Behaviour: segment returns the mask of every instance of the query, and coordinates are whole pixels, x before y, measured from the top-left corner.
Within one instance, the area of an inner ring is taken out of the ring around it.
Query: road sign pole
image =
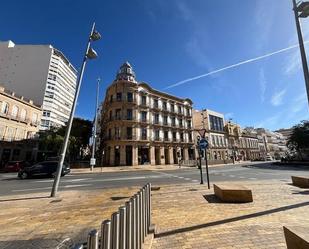
[[[202,162],[201,157],[202,155],[200,147],[199,149],[199,162],[200,174],[201,180],[200,184],[204,184],[203,179],[202,166]]]
[[[207,148],[205,148],[205,155],[206,169],[207,179],[208,189],[210,189],[209,175],[208,166],[207,152]]]

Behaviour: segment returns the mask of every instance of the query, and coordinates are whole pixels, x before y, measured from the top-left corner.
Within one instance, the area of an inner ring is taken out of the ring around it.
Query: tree
[[[92,134],[92,121],[86,120],[79,118],[74,118],[70,135],[69,142],[67,150],[67,155],[69,160],[83,159],[83,154],[80,152],[86,149],[89,143],[89,140]],[[66,126],[63,126],[59,128],[52,127],[50,130],[45,131],[41,131],[39,135],[39,151],[45,155],[42,157],[58,156],[60,152],[63,142],[66,129]]]
[[[293,130],[291,135],[289,139],[287,144],[289,149],[292,151],[296,151],[302,160],[304,160],[303,154],[305,150],[309,149],[309,122],[308,120],[306,121],[301,121],[301,123],[293,127]]]

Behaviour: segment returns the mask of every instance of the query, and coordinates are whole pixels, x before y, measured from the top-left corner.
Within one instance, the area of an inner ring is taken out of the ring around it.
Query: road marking
[[[234,177],[236,176],[234,175],[228,175],[233,178]]]
[[[186,180],[191,180],[191,178],[183,178]]]
[[[257,180],[257,178],[249,178],[247,179],[253,180]]]
[[[14,192],[23,192],[37,190],[42,190],[46,189],[47,190],[53,188],[51,187],[43,187],[45,188],[39,187],[41,188],[31,188],[27,189],[13,190],[10,191]]]
[[[75,179],[65,180],[60,181],[64,183],[76,182],[90,180],[94,178],[81,178],[79,179]],[[37,183],[43,183],[54,182],[54,179],[47,179],[49,180],[44,180],[34,181]]]
[[[197,180],[191,180],[194,182],[200,182]]]
[[[79,187],[90,186],[93,184],[81,184],[77,185],[68,185],[62,186],[65,188],[72,188]]]

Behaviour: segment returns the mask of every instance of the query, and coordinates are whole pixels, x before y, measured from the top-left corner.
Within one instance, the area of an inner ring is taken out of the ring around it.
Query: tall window
[[[173,117],[172,116],[171,121],[172,126],[175,126],[176,124],[176,119],[177,118]]]
[[[158,99],[154,99],[153,102],[153,106],[154,108],[158,108]]]
[[[186,110],[186,115],[189,116],[190,116],[190,109],[188,107]]]
[[[223,131],[224,127],[223,123],[223,119],[219,117],[211,115],[209,115],[210,125],[211,130],[222,131]]]
[[[116,95],[116,100],[118,101],[122,101],[122,93],[120,92],[119,91]]]
[[[158,129],[156,130],[155,131],[155,140],[159,140],[160,136],[160,130]]]
[[[116,114],[115,112],[116,120],[121,120],[121,109],[116,109]]]
[[[115,139],[119,139],[118,140],[120,139],[120,128],[119,127],[115,127]]]
[[[164,140],[167,141],[168,139],[168,131],[164,131]]]
[[[38,114],[37,113],[33,113],[32,116],[32,122],[35,123],[37,122],[38,118]]]
[[[132,127],[127,127],[127,139],[132,139]]]
[[[143,111],[141,113],[141,120],[142,122],[146,122],[147,120],[147,112]]]
[[[112,137],[111,133],[111,129],[109,129],[108,132],[108,138],[110,141]]]
[[[146,96],[144,95],[142,96],[141,97],[141,103],[142,105],[146,105]]]
[[[13,116],[11,117],[17,117],[19,109],[15,104],[12,109],[11,115]]]
[[[163,118],[163,124],[166,125],[168,124],[168,118],[169,117],[165,116]]]
[[[155,124],[159,124],[159,114],[155,114],[154,117],[154,122]]]
[[[110,103],[114,102],[113,101],[113,95],[110,95]]]
[[[147,138],[147,128],[141,128],[141,138],[142,140],[146,140]]]
[[[112,120],[112,111],[110,111],[109,114],[109,119]]]
[[[180,105],[178,107],[178,113],[182,113],[182,109]]]
[[[192,142],[192,135],[193,134],[189,133],[189,142]]]
[[[8,109],[9,109],[8,103],[4,102],[2,102],[1,111],[2,113],[7,114],[8,113]]]
[[[183,119],[179,119],[179,126],[182,127],[183,125]]]
[[[187,128],[189,128],[190,130],[191,126],[191,120],[188,120],[187,123]]]
[[[167,110],[167,102],[165,100],[162,105],[163,106],[163,110]]]
[[[173,141],[176,141],[176,132],[173,132]]]
[[[175,105],[173,104],[171,104],[171,112],[175,112]]]
[[[133,113],[132,109],[127,109],[127,120],[132,120],[133,118]]]
[[[182,142],[184,142],[184,135],[181,131],[180,136],[181,143]]]
[[[132,92],[128,92],[127,95],[127,101],[129,102],[133,102],[133,93]]]

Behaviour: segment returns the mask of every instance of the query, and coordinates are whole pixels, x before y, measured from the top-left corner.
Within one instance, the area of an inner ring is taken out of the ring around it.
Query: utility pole
[[[293,2],[293,9],[295,17],[296,26],[299,44],[300,51],[303,69],[303,71],[305,82],[307,94],[307,100],[309,105],[309,76],[308,67],[304,45],[302,33],[300,24],[299,17],[307,17],[307,15],[306,11],[308,12],[307,8],[308,4],[308,2],[304,2],[302,3],[298,6],[297,7],[296,0],[292,0]],[[303,4],[304,7],[301,9],[297,8],[301,6]],[[299,13],[299,12],[302,12],[300,16]]]
[[[96,136],[97,124],[97,116],[98,108],[99,90],[100,78],[98,78],[97,81],[96,101],[95,110],[95,115],[94,124],[93,135],[92,152],[92,156],[90,160],[90,170],[93,171],[93,169],[96,164],[95,154],[96,140],[97,134]]]

